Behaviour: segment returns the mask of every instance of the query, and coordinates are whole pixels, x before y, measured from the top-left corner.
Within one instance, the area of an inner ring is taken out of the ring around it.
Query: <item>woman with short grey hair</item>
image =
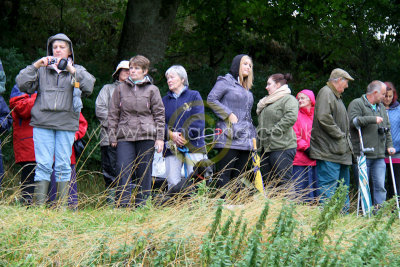
[[[180,65],[174,65],[167,69],[165,76],[168,80],[168,75],[169,75],[174,72],[176,74],[182,79],[183,79],[183,85],[185,86],[189,86],[188,78],[187,73],[184,67]]]
[[[204,107],[202,99],[198,91],[190,90],[188,86],[189,84],[187,74],[185,68],[180,65],[174,65],[167,70],[165,74],[169,88],[169,92],[163,98],[163,102],[165,107],[166,139],[167,148],[165,156],[166,158],[166,171],[169,190],[181,181],[181,170],[183,164],[185,169],[185,180],[193,171],[193,166],[199,161],[207,158],[206,153],[204,137],[205,120],[204,113]]]

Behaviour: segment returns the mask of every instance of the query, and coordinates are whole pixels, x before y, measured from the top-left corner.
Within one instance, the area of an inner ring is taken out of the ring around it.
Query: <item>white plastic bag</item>
[[[165,178],[166,178],[166,170],[165,159],[162,155],[162,153],[159,153],[155,152],[154,155],[152,166],[152,177]]]

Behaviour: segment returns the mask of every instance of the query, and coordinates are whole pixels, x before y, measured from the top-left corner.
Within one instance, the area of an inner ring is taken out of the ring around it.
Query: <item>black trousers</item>
[[[33,197],[35,185],[34,181],[35,173],[36,162],[20,162],[21,168],[21,201],[25,203],[23,204],[31,205],[33,201]]]
[[[135,196],[135,205],[138,206],[144,205],[151,192],[152,172],[152,161],[154,153],[154,147],[155,141],[151,140],[144,140],[142,141],[136,141],[132,142],[120,141],[117,145],[117,166],[118,174],[117,179],[116,202],[117,207],[129,207],[131,202],[132,190],[133,189]],[[132,187],[131,178],[134,184]]]
[[[293,162],[296,152],[296,148],[292,148],[294,149],[289,149],[262,153],[261,158],[261,175],[262,173],[264,183],[273,182],[274,185],[281,185],[286,183],[290,181],[292,176],[293,168]]]
[[[110,188],[115,186],[114,180],[115,181],[118,171],[117,173],[117,148],[110,145],[111,146],[101,146],[101,151],[102,171],[106,189]]]
[[[221,175],[217,183],[217,187],[222,187],[226,185],[230,181],[236,178],[243,172],[247,170],[248,163],[251,159],[251,151],[245,150],[230,149],[228,150],[221,149],[217,149],[219,154],[227,152],[220,160],[216,162],[216,166],[217,172]]]
[[[386,181],[387,195],[386,199],[389,200],[394,197],[394,190],[392,177],[390,168],[390,164],[386,164],[387,176]],[[393,163],[393,168],[395,179],[397,193],[398,197],[400,193],[400,164],[398,163]]]

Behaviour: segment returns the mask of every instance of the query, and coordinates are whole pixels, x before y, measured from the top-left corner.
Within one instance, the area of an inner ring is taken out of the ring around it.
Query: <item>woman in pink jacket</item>
[[[293,164],[293,180],[295,183],[296,194],[301,195],[304,201],[309,202],[313,201],[317,197],[317,193],[316,165],[316,161],[309,158],[310,142],[311,132],[314,114],[315,98],[314,93],[310,90],[304,89],[297,94],[296,98],[299,102],[299,107],[298,118],[293,127],[297,137],[297,149]]]

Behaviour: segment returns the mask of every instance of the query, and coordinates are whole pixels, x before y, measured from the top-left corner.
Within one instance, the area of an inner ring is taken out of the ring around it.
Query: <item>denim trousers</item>
[[[372,196],[373,203],[374,205],[381,204],[386,200],[385,178],[386,172],[386,165],[384,159],[368,159],[368,157],[366,161],[367,165],[367,170],[370,183],[370,187]]]
[[[37,166],[35,172],[35,181],[41,181],[45,180],[50,182],[50,178],[53,171],[53,162],[56,180],[58,182],[62,182],[69,181],[71,176],[71,164],[72,146],[74,141],[75,131],[70,131],[54,130],[35,127],[33,129],[33,135],[35,155]]]
[[[350,182],[350,173],[349,166],[341,164],[328,161],[317,160],[316,170],[317,174],[318,194],[321,198],[321,202],[325,202],[326,200],[331,198],[334,194],[339,184],[339,180],[344,180],[344,184],[349,188]],[[346,207],[349,208],[349,197],[347,192],[346,203]]]
[[[300,196],[301,200],[306,202],[310,202],[315,201],[318,196],[317,191],[318,186],[317,185],[317,181],[316,166],[305,166],[293,165],[293,173],[292,180],[295,184],[295,189],[296,195]]]
[[[184,165],[186,169],[185,172],[188,179],[190,175],[193,171],[194,165],[201,160],[207,159],[207,155],[200,153],[186,153],[178,156],[173,155],[167,156],[165,160],[166,168],[166,172],[168,184],[168,188],[170,189],[181,181],[182,177],[181,178],[181,173],[182,165]]]

